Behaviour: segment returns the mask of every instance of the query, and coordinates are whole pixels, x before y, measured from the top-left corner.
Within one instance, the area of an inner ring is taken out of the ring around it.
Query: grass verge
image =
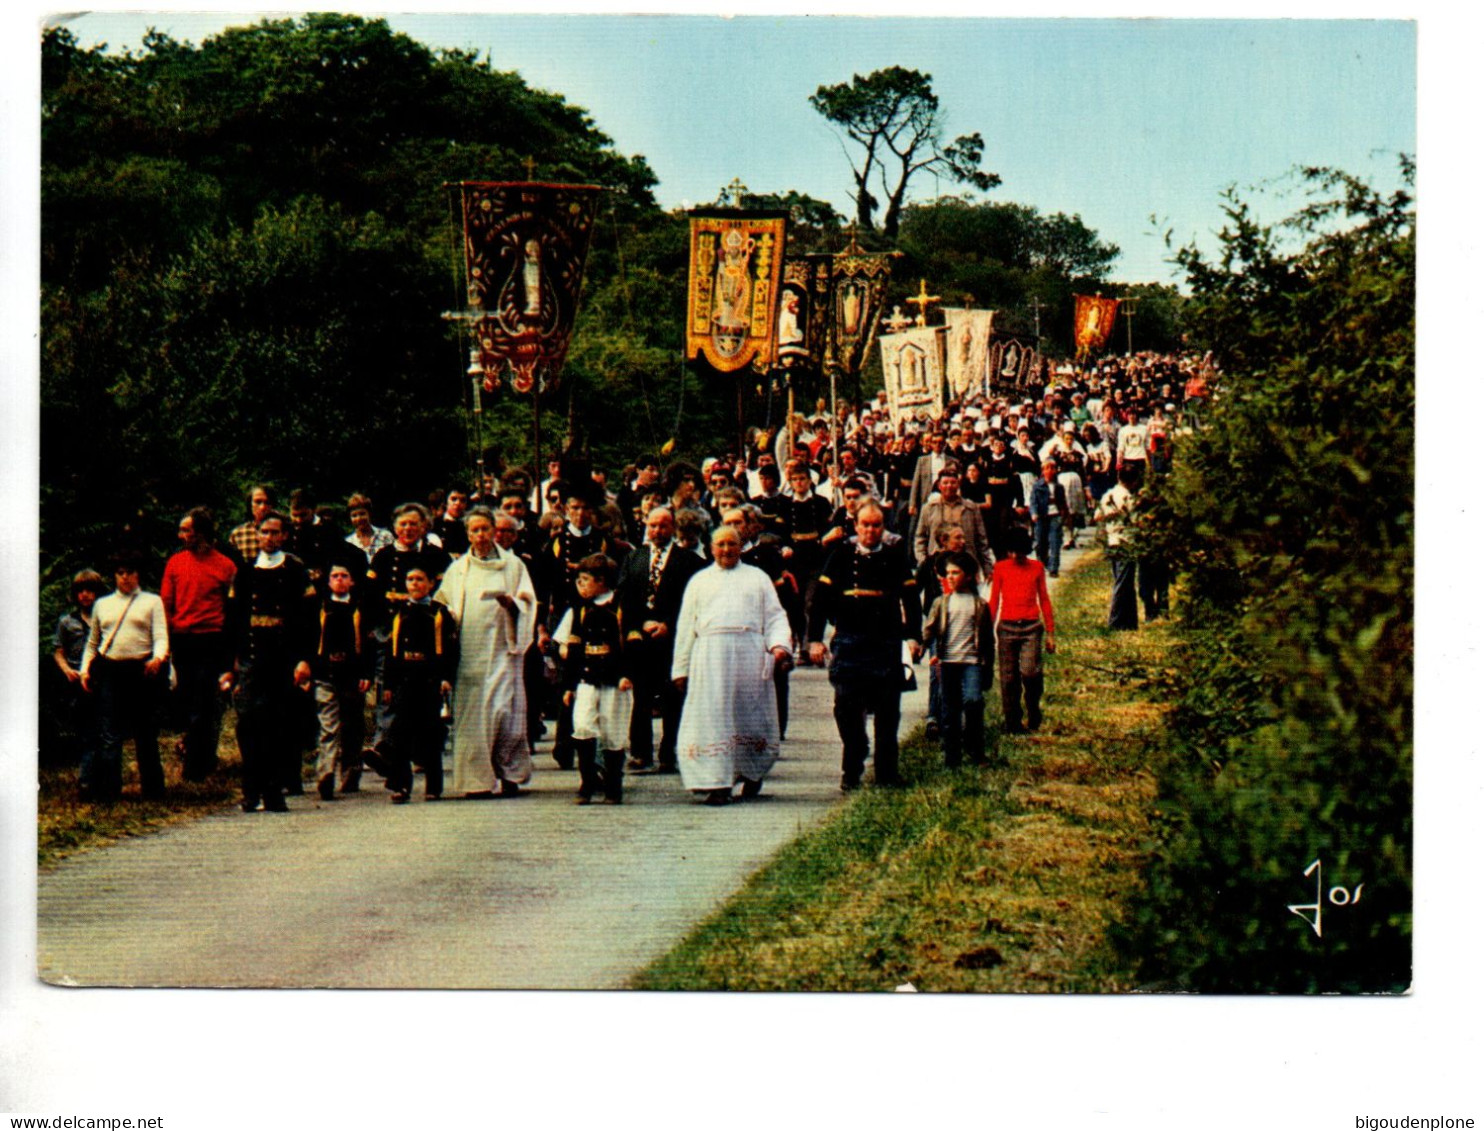
[[[1167,664],[1175,633],[1164,621],[1132,633],[1111,633],[1105,626],[1109,576],[1101,555],[1088,554],[1075,571],[1063,575],[1056,595],[1059,652],[1047,658],[1046,723],[1035,736],[1001,736],[997,686],[986,694],[990,755],[1003,763],[989,769],[943,767],[940,750],[918,731],[903,745],[904,791],[867,790],[843,805],[827,822],[781,850],[727,905],[631,982],[637,989],[827,991],[889,990],[908,984],[923,992],[1118,992],[1134,989],[1133,975],[1105,938],[1137,887],[1150,840],[1156,776],[1165,751],[1162,733],[1166,708],[1155,700],[1158,675]]]
[[[131,837],[144,835],[216,812],[240,799],[240,765],[235,738],[235,712],[226,712],[219,749],[220,768],[201,783],[182,781],[180,760],[174,752],[179,733],[161,730],[160,748],[166,779],[166,798],[154,802],[141,799],[132,742],[125,745],[123,761],[123,798],[110,804],[78,801],[78,765],[51,757],[43,758],[39,767],[37,839],[38,868],[45,871],[71,855]]]

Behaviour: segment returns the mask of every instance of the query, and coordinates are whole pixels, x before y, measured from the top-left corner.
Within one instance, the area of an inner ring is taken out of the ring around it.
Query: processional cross
[[[920,279],[920,290],[917,295],[908,297],[905,301],[918,306],[918,313],[916,319],[916,323],[920,328],[927,325],[926,315],[928,303],[941,301],[941,296],[932,296],[927,293],[925,279]]]

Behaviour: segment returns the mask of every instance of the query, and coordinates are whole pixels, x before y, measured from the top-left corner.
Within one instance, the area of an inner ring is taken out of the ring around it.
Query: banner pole
[[[790,381],[787,404],[787,418],[785,423],[788,440],[788,446],[787,450],[791,459],[795,448],[796,439],[795,428],[795,396],[792,381]],[[779,468],[781,475],[784,468]]]
[[[831,403],[832,469],[833,473],[832,478],[838,479],[839,469],[839,458],[840,440],[835,434],[839,426],[837,378],[837,367],[830,366]]]
[[[535,496],[536,500],[534,513],[538,522],[544,512],[543,507],[544,499],[542,493],[542,478],[540,458],[541,448],[539,399],[541,390],[539,377],[532,390],[533,422],[533,455],[532,464]]]

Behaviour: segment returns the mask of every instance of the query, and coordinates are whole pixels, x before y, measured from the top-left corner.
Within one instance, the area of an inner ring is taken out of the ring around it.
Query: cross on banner
[[[900,306],[894,306],[892,315],[882,320],[890,332],[894,334],[899,333],[911,324],[912,320],[902,312]]]
[[[928,303],[941,301],[941,296],[927,295],[925,279],[920,279],[920,290],[917,296],[909,296],[905,301],[918,306],[918,312],[915,323],[919,326],[927,326],[926,316]]]

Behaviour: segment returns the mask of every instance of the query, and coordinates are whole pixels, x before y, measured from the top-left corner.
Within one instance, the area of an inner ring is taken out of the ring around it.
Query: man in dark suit
[[[629,743],[631,770],[676,773],[676,743],[683,696],[670,679],[675,630],[686,584],[706,563],[696,555],[685,551],[675,541],[675,519],[667,507],[654,507],[645,518],[646,542],[627,557],[619,573],[617,596],[627,647],[634,650],[633,676],[634,694]],[[652,709],[657,698],[661,706],[662,732],[657,761],[654,752]]]
[[[907,501],[907,509],[910,520],[909,530],[900,531],[910,542],[915,536],[918,517],[935,489],[938,477],[948,460],[944,450],[944,438],[942,433],[930,432],[925,435],[923,441],[923,453],[918,459]]]

